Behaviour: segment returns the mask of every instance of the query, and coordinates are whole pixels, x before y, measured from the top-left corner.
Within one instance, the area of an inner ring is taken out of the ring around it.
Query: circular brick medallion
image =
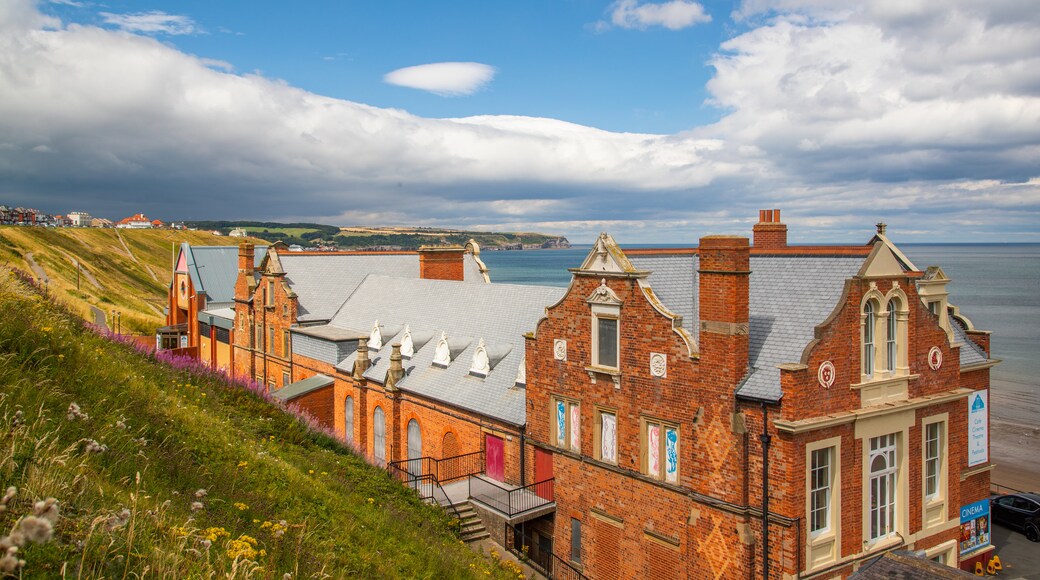
[[[941,349],[937,346],[933,346],[929,351],[928,356],[928,365],[933,371],[938,370],[942,366],[943,356]]]
[[[833,363],[830,361],[825,361],[820,364],[818,371],[818,381],[821,386],[828,389],[835,383],[835,369]]]

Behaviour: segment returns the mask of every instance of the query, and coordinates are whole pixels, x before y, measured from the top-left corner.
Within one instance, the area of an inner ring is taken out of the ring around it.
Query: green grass
[[[20,575],[27,578],[281,578],[399,577],[408,578],[517,577],[515,572],[466,548],[456,537],[448,517],[322,433],[258,395],[192,363],[163,364],[129,346],[89,332],[73,314],[0,268],[0,491],[14,485],[19,493],[0,514],[0,536],[7,533],[44,498],[57,498],[61,512],[50,543],[26,546],[18,555],[26,561]],[[72,402],[89,418],[67,417]],[[89,439],[107,447],[100,453],[91,452]]]

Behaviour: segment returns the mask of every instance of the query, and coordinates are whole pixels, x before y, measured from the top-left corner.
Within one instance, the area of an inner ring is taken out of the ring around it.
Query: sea
[[[950,302],[980,330],[991,331],[991,356],[1003,361],[991,370],[991,419],[1029,426],[1040,426],[1040,244],[966,244],[900,244],[900,248],[920,271],[932,265],[940,266],[951,281],[948,286]],[[571,278],[569,268],[579,267],[592,246],[576,245],[568,249],[521,251],[485,251],[480,254],[495,283],[567,286]],[[665,245],[628,247],[670,247]]]

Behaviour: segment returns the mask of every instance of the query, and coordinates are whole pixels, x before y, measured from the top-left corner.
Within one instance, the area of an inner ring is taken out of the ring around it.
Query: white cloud
[[[496,69],[489,65],[473,62],[441,62],[400,68],[384,75],[384,81],[390,84],[427,91],[442,96],[463,96],[473,94],[486,86],[496,74]]]
[[[64,214],[69,203],[98,215],[124,215],[130,205],[165,219],[290,219],[551,231],[587,241],[604,229],[623,242],[692,242],[705,233],[747,233],[760,207],[782,207],[794,242],[866,240],[875,221],[886,221],[897,240],[952,240],[968,231],[976,240],[1040,240],[1040,20],[999,0],[986,9],[957,4],[941,14],[850,5],[822,16],[811,7],[749,12],[748,30],[727,42],[712,63],[718,71],[708,87],[715,102],[728,112],[719,123],[673,135],[610,132],[552,119],[509,116],[433,119],[314,94],[256,74],[234,74],[230,64],[194,57],[154,38],[91,26],[68,25],[41,16],[30,0],[0,2],[0,199]]]
[[[705,12],[704,8],[701,4],[687,0],[672,0],[661,3],[641,3],[637,0],[619,0],[611,6],[610,21],[614,26],[631,29],[646,29],[650,27],[659,26],[672,30],[677,30],[689,27],[699,23],[706,23],[711,21],[711,16]]]
[[[160,11],[150,11],[128,14],[117,14],[105,12],[99,13],[105,23],[116,26],[122,30],[129,32],[149,34],[188,35],[200,32],[194,21],[187,16],[170,14]]]

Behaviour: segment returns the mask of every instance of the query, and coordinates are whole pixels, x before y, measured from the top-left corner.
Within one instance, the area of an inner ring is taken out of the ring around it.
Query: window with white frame
[[[887,370],[891,372],[896,371],[899,354],[898,348],[899,338],[899,325],[898,314],[900,302],[897,298],[893,298],[888,303],[887,316],[886,356]]]
[[[873,376],[874,372],[876,354],[875,337],[877,317],[877,305],[874,300],[870,300],[865,303],[863,310],[862,344],[863,350],[862,358],[863,374],[867,376]]]
[[[373,450],[374,458],[381,464],[385,463],[386,457],[386,443],[385,420],[385,414],[381,407],[376,407],[373,413]]]
[[[642,472],[651,477],[671,483],[678,483],[679,443],[679,430],[677,425],[646,418],[641,420],[642,426],[641,448],[642,454]]]
[[[926,500],[938,497],[941,490],[943,438],[943,430],[944,424],[940,422],[933,422],[925,425],[924,444],[924,492]]]
[[[873,541],[887,537],[895,530],[896,502],[899,470],[898,463],[898,434],[894,433],[871,438],[869,442],[870,448],[868,461],[869,469],[869,539]]]
[[[596,347],[593,353],[594,357],[593,364],[599,366],[611,368],[618,368],[619,322],[617,318],[598,315],[594,317],[595,340]]]
[[[554,441],[558,447],[581,453],[580,425],[580,404],[576,401],[560,398],[552,398]]]
[[[810,458],[810,504],[809,508],[810,532],[814,534],[824,533],[830,530],[832,513],[833,465],[834,447],[827,447],[811,451]]]
[[[354,400],[352,396],[347,396],[345,400],[344,410],[345,438],[346,442],[352,442],[354,439]]]
[[[615,411],[611,410],[599,409],[597,412],[595,440],[595,455],[597,459],[610,463],[617,463],[617,416]]]

